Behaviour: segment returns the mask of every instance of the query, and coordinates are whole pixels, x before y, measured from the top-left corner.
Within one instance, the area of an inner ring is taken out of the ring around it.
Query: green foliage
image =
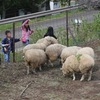
[[[47,29],[37,28],[33,34],[31,36],[31,41],[29,42],[34,43],[36,43],[38,39],[43,38],[44,34],[45,34]]]
[[[74,56],[76,57],[79,62],[80,60],[80,56],[81,58],[82,54],[79,54]]]
[[[75,36],[78,43],[79,44],[85,42],[87,42],[94,39],[100,39],[100,13],[94,16],[94,20],[90,22],[91,21],[86,20],[82,22],[83,23],[79,26],[79,30],[78,33],[76,29],[75,29],[75,33],[77,33]],[[75,27],[75,25],[73,26]],[[77,27],[77,26],[76,25],[76,27]]]

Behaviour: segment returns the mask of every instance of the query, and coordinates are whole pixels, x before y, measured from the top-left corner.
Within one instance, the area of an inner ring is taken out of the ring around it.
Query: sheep
[[[26,51],[30,49],[40,49],[45,51],[46,47],[46,45],[42,43],[38,43],[36,44],[30,44],[24,47],[23,49],[23,53],[24,55]]]
[[[56,40],[54,37],[46,36],[48,37],[45,37],[46,40],[51,42],[51,44],[58,44],[57,38]]]
[[[58,43],[57,39],[53,38],[54,37],[47,36],[47,37],[40,39],[35,43],[43,43],[47,46],[49,46],[49,45]]]
[[[63,64],[67,57],[72,56],[70,55],[75,55],[78,51],[79,49],[80,51],[81,47],[73,46],[71,47],[66,47],[66,48],[62,50],[61,56],[61,60],[62,64]]]
[[[50,62],[52,62],[58,59],[59,58],[60,58],[61,53],[64,48],[66,48],[66,46],[59,44],[53,44],[49,46],[45,49],[47,50],[45,51],[50,63],[51,63],[52,67],[54,65]]]
[[[83,81],[85,77],[85,74],[89,74],[88,81],[92,80],[91,79],[92,74],[92,70],[94,66],[95,62],[94,60],[90,55],[86,54],[81,54],[83,55],[73,55],[68,57],[62,66],[62,68],[61,69],[64,76],[69,74],[70,73],[74,74],[73,75],[73,80],[75,80],[76,79],[75,74],[75,72],[81,72],[82,76],[80,80],[81,81]]]
[[[23,53],[24,55],[26,51],[30,49],[41,49],[45,51],[46,47],[50,45],[51,44],[55,44],[59,42],[54,38],[49,36],[46,37],[41,39],[40,39],[35,43],[37,44],[30,44],[24,47],[23,49]]]
[[[94,55],[94,50],[90,47],[85,47],[81,49],[76,53],[79,54],[87,54],[94,58],[95,54]]]
[[[25,55],[24,59],[26,64],[27,70],[27,75],[28,75],[30,71],[30,66],[33,70],[34,68],[34,73],[36,73],[35,69],[38,67],[39,67],[41,71],[41,66],[47,62],[47,57],[44,51],[39,49],[29,49],[31,50],[27,50],[25,53]]]

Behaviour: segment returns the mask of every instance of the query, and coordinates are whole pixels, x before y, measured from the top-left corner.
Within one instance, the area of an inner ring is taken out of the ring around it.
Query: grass
[[[72,30],[74,30],[74,32],[75,38],[78,44],[79,44],[90,41],[91,40],[96,39],[100,39],[100,13],[96,15],[94,15],[94,20],[91,22],[86,21],[88,20],[83,21],[83,22],[79,27],[79,32],[77,32],[77,26],[76,28],[73,24]],[[58,38],[59,43],[64,44],[62,45],[67,45],[66,35],[66,31],[64,27],[59,27],[55,30],[55,34]],[[46,29],[42,29],[42,27],[38,29],[37,27],[37,29],[35,33],[35,35],[34,33],[31,37],[31,43],[35,43],[38,39],[42,38],[44,34],[45,34],[47,29],[45,28]],[[70,35],[69,38],[69,44],[72,45],[76,45],[76,44],[72,37]]]
[[[79,28],[79,32],[77,33],[80,33],[76,35],[76,38],[79,43],[83,42],[87,42],[94,39],[100,39],[100,13],[94,16],[94,20],[92,22],[88,22],[87,20],[82,23]]]

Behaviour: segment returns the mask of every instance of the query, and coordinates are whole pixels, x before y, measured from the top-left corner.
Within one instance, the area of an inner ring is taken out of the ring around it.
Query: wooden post
[[[15,62],[15,22],[13,22],[13,50],[14,48],[13,55],[13,62]]]
[[[68,11],[66,11],[66,36],[67,42],[67,46],[69,46],[69,39],[68,26]]]

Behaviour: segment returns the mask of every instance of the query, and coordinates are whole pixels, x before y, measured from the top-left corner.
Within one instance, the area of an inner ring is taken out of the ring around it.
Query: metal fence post
[[[0,58],[0,66],[1,64],[1,56]]]
[[[15,22],[13,22],[13,50],[14,48],[13,55],[13,62],[15,62]]]
[[[68,26],[68,11],[66,11],[66,36],[67,42],[67,46],[69,46],[69,39]]]

